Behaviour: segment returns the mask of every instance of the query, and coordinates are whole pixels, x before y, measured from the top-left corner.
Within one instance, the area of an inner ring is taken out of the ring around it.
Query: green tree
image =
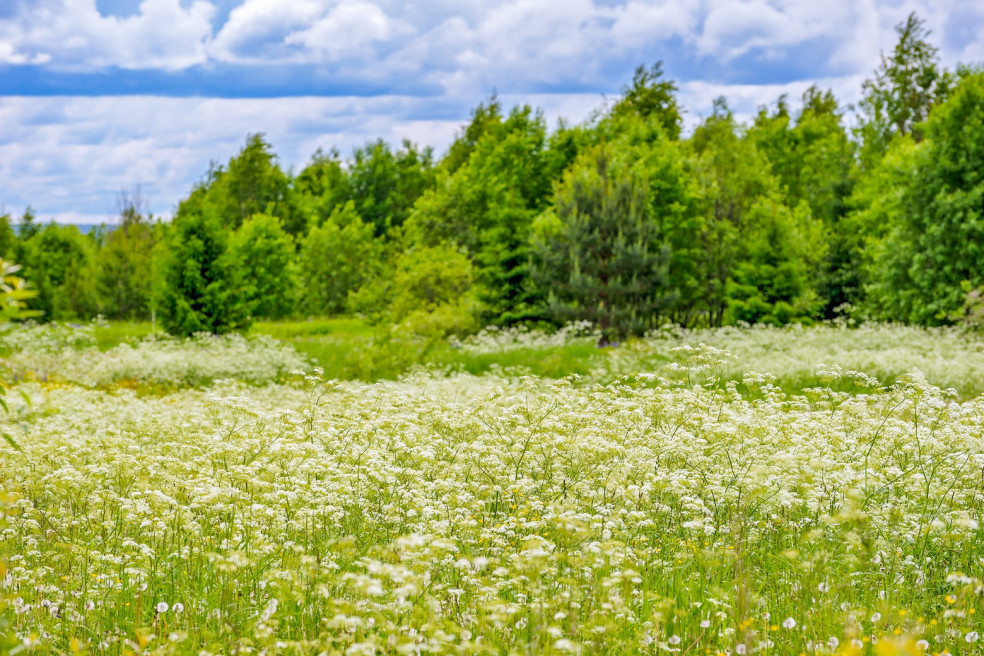
[[[376,320],[382,320],[399,327],[400,331],[431,339],[439,339],[451,334],[464,335],[477,329],[481,308],[477,292],[475,270],[466,254],[457,247],[445,243],[427,247],[413,246],[398,254],[387,276],[378,276],[351,296],[351,306]]]
[[[19,221],[17,231],[18,237],[21,242],[25,242],[29,240],[41,230],[41,227],[38,223],[32,208],[28,206]]]
[[[442,169],[449,174],[453,174],[460,168],[468,162],[478,145],[487,135],[497,133],[501,128],[503,118],[501,104],[494,93],[487,102],[481,103],[473,110],[469,123],[457,136],[449,148],[448,152],[441,162]]]
[[[10,223],[10,218],[9,214],[4,213],[0,215],[0,258],[8,257],[14,253],[14,249],[17,243],[17,235]]]
[[[296,266],[294,261],[295,249],[293,237],[284,231],[280,220],[273,216],[260,213],[254,214],[233,233],[230,239],[228,253],[235,269],[242,272],[242,291],[248,304],[250,317],[278,319],[291,315],[295,309],[298,292],[298,284]]]
[[[404,140],[401,149],[395,152],[381,139],[355,150],[349,169],[348,184],[348,199],[352,201],[357,212],[362,219],[374,226],[376,236],[382,236],[392,228],[401,226],[407,218],[414,203],[423,193],[434,186],[433,158],[431,149],[418,150],[409,140]]]
[[[97,280],[101,313],[110,318],[129,319],[147,316],[150,309],[153,283],[154,267],[150,266],[155,240],[154,228],[142,211],[138,194],[122,194],[120,198],[120,210],[119,223],[107,235],[98,256],[100,264]]]
[[[694,325],[720,325],[725,321],[727,305],[726,287],[743,255],[743,241],[749,227],[751,209],[761,197],[773,197],[778,194],[777,182],[770,172],[768,163],[749,138],[743,133],[723,99],[717,99],[714,112],[698,127],[686,146],[690,154],[688,166],[698,188],[698,208],[701,218],[693,224],[693,263],[696,279],[689,306],[699,309],[699,316],[693,319]]]
[[[901,198],[893,198],[894,189],[887,189],[890,225],[884,238],[872,246],[873,261],[871,287],[872,304],[887,318],[917,323],[946,323],[962,311],[967,289],[984,286],[984,143],[979,137],[984,131],[984,72],[966,75],[947,102],[935,109],[926,123],[925,141],[912,149],[912,159],[905,184],[899,186]]]
[[[815,289],[815,282],[822,266],[825,250],[823,222],[813,217],[805,200],[792,210],[776,200],[762,198],[751,207],[748,219],[749,228],[743,238],[743,254],[726,284],[727,322],[769,323],[779,325],[794,322],[810,322],[816,318],[823,304]]]
[[[910,314],[913,285],[909,273],[911,254],[908,231],[902,218],[910,185],[915,176],[917,161],[916,153],[927,144],[916,144],[910,136],[895,140],[877,164],[860,177],[851,199],[854,209],[844,221],[855,228],[856,246],[861,254],[861,282],[864,292],[860,305],[866,315],[876,319],[907,321]]]
[[[466,162],[456,167],[452,173],[443,172],[434,190],[425,194],[419,199],[407,224],[410,236],[418,244],[428,246],[450,243],[463,247],[476,267],[477,284],[483,295],[482,301],[492,320],[506,323],[528,317],[532,309],[528,283],[529,237],[533,219],[549,202],[551,187],[551,168],[545,154],[546,126],[542,116],[527,106],[514,108],[506,119],[496,122],[492,111],[477,110],[474,122],[481,121],[481,129],[466,129],[465,134],[476,142],[452,150],[457,158],[462,152],[470,152]]]
[[[210,205],[204,204],[194,209],[185,205],[172,222],[167,238],[167,252],[164,269],[164,285],[162,303],[162,323],[170,334],[185,336],[200,332],[224,333],[246,329],[250,325],[249,302],[243,290],[243,273],[235,259],[227,253],[228,234]]]
[[[950,76],[938,66],[938,49],[927,41],[930,32],[914,12],[895,28],[899,38],[891,54],[884,55],[873,79],[866,80],[863,87],[859,133],[863,143],[862,162],[867,168],[887,150],[888,145],[894,136],[911,134],[918,143],[924,134],[919,124],[925,121],[933,107],[945,99],[951,83]]]
[[[830,237],[826,261],[819,274],[818,293],[824,299],[825,317],[834,318],[836,309],[846,303],[857,304],[860,299],[860,249],[854,227],[844,220],[849,208],[849,200],[855,178],[854,156],[855,150],[844,125],[838,103],[830,91],[823,92],[813,85],[802,96],[802,108],[793,119],[783,96],[772,113],[762,109],[748,131],[748,137],[768,162],[772,173],[776,176],[784,204],[791,209],[805,202],[814,217],[822,220]]]
[[[305,314],[335,314],[344,310],[348,296],[378,272],[381,262],[381,246],[374,234],[373,225],[363,221],[356,211],[352,201],[338,207],[324,223],[311,229],[302,241],[299,255],[300,273],[303,292],[303,310]]]
[[[651,208],[647,185],[625,162],[618,159],[620,152],[610,153],[601,145],[582,153],[575,164],[565,175],[555,192],[555,209],[541,217],[534,243],[533,276],[542,288],[550,290],[548,298],[549,313],[556,322],[587,320],[598,325],[604,343],[640,333],[659,325],[672,299],[667,285],[668,249],[661,242]]]
[[[612,114],[617,117],[629,114],[634,114],[646,120],[653,121],[660,126],[667,137],[674,140],[680,137],[682,120],[681,111],[676,98],[677,87],[674,82],[663,79],[662,62],[657,62],[648,69],[641,65],[636,69],[631,83],[623,89],[623,95],[613,109]]]
[[[39,294],[30,303],[31,308],[40,311],[46,320],[82,319],[94,316],[98,309],[96,282],[98,272],[93,243],[74,226],[48,223],[22,245],[23,276]]]
[[[320,147],[305,167],[294,179],[293,184],[300,212],[307,220],[310,226],[320,226],[337,207],[345,204],[349,198],[349,188],[348,175],[338,152],[335,148],[326,153]]]
[[[287,175],[280,168],[271,147],[262,134],[250,134],[241,152],[230,160],[225,168],[217,168],[210,172],[204,187],[207,202],[214,206],[217,217],[227,226],[233,229],[237,228],[254,214],[265,213],[279,218],[287,232],[296,235],[305,232],[307,218],[301,214]]]

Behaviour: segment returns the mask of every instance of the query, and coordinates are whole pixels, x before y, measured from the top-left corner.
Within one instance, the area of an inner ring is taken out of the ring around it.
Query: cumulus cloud
[[[776,3],[763,0],[720,0],[713,3],[703,22],[703,28],[695,41],[701,55],[731,59],[745,54],[752,50],[759,50],[778,55],[778,48],[828,35],[835,36],[846,25],[852,25],[853,4],[843,3],[804,2],[800,0],[780,0]]]
[[[205,0],[195,0],[185,8],[179,0],[142,0],[135,15],[123,18],[101,15],[94,0],[40,0],[36,2],[21,2],[12,16],[0,20],[0,64],[49,64],[55,68],[73,70],[112,67],[139,69],[151,68],[167,70],[183,69],[206,61],[205,46],[212,33],[211,21],[215,7]]]
[[[386,41],[407,30],[407,26],[391,18],[377,5],[365,0],[247,0],[233,11],[211,45],[210,51],[217,60],[242,63],[319,63],[354,57],[366,59],[373,54],[372,44]]]
[[[654,46],[664,39],[683,38],[696,24],[698,5],[697,0],[604,3],[593,0],[571,0],[561,3],[544,0],[505,0],[468,6],[467,10],[443,15],[437,23],[417,23],[418,33],[383,63],[397,70],[416,70],[438,81],[448,90],[467,92],[494,87],[533,91],[550,87],[588,85],[598,86],[599,81],[609,81],[612,61],[622,68],[627,57],[636,64],[652,57]]]
[[[6,0],[19,3],[0,20],[0,63],[92,71],[113,67],[174,70],[195,67],[205,73],[236,68],[244,79],[265,73],[243,67],[293,66],[315,70],[320,77],[344,84],[357,79],[389,84],[419,79],[421,86],[437,85],[449,93],[486,92],[492,88],[528,92],[617,88],[636,65],[665,59],[667,71],[681,78],[712,77],[721,83],[749,82],[749,69],[764,64],[768,76],[787,75],[785,81],[801,80],[806,70],[817,76],[845,75],[874,69],[880,52],[891,47],[895,37],[892,27],[915,10],[942,40],[944,60],[975,58],[980,54],[979,28],[984,22],[984,10],[956,0],[868,0],[821,2],[792,0],[454,0],[143,0],[134,15],[124,17],[101,15],[94,0]]]

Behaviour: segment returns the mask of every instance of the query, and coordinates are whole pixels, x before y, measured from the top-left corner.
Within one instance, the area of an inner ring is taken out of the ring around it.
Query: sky
[[[713,99],[724,94],[739,117],[746,118],[784,93],[796,100],[811,83],[832,90],[842,104],[858,102],[862,85],[896,41],[895,26],[914,10],[926,23],[944,66],[984,61],[984,3],[965,0],[0,0],[0,211],[19,216],[29,204],[40,219],[71,223],[112,223],[121,193],[139,191],[147,210],[166,218],[214,163],[224,163],[239,151],[249,133],[265,133],[283,168],[300,171],[317,148],[338,148],[344,154],[380,136],[397,145],[404,137],[442,154],[478,104],[495,92],[504,105],[528,104],[541,108],[552,127],[561,118],[578,123],[617,97],[637,66],[662,61],[666,76],[676,82],[689,128],[710,113]]]

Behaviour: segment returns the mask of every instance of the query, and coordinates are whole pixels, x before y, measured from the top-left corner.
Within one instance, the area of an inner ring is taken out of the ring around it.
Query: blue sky
[[[494,90],[506,104],[528,103],[541,107],[552,124],[561,117],[578,122],[619,93],[637,65],[662,60],[668,76],[677,82],[690,126],[709,112],[713,98],[723,94],[742,117],[786,92],[795,98],[812,82],[831,89],[844,104],[859,99],[861,84],[895,42],[893,27],[914,10],[925,19],[945,65],[984,61],[984,3],[956,0],[411,0],[0,0],[0,208],[18,216],[29,203],[41,218],[70,222],[112,221],[119,191],[138,186],[154,214],[168,215],[213,161],[224,162],[238,151],[249,132],[265,132],[286,168],[301,169],[316,149],[337,147],[344,153],[376,136],[397,142],[404,137],[443,151],[474,107]]]

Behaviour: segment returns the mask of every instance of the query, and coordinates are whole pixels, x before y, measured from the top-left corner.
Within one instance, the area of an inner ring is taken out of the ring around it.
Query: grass
[[[135,341],[143,339],[153,334],[162,332],[160,326],[154,326],[151,322],[141,321],[114,321],[95,324],[94,335],[97,347],[103,352],[122,343]]]
[[[307,321],[257,322],[250,332],[272,336],[288,344],[309,360],[313,366],[321,367],[328,378],[365,381],[394,380],[416,367],[424,366],[436,369],[480,375],[485,373],[505,371],[551,378],[561,378],[573,374],[588,375],[601,361],[605,354],[588,340],[546,348],[524,348],[492,353],[477,353],[442,342],[395,338],[386,326],[372,326],[360,318],[315,318]]]

